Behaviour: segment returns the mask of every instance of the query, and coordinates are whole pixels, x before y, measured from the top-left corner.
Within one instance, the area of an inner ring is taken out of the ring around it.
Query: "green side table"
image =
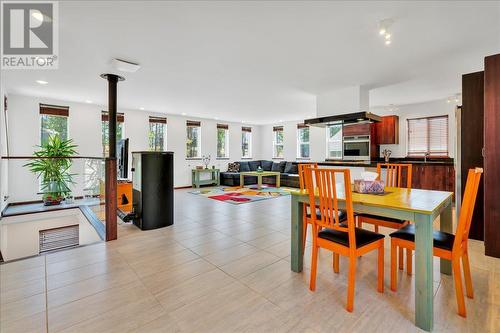
[[[214,185],[219,186],[220,184],[220,170],[218,169],[192,169],[192,184],[193,188],[199,188],[201,184],[202,185]],[[199,175],[205,173],[209,173],[210,175],[210,179],[201,180]]]

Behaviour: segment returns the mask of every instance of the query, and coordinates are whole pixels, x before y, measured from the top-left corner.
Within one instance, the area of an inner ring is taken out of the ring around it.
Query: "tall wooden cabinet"
[[[500,171],[500,137],[499,133],[500,125],[500,54],[485,57],[484,80],[484,200],[485,234],[485,254],[494,257],[500,258]]]
[[[391,115],[389,116],[385,116],[381,117],[382,121],[375,123],[376,139],[376,144],[399,144],[399,117],[395,115]]]

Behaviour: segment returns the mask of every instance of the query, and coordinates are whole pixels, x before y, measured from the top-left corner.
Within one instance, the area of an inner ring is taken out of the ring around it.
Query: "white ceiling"
[[[59,69],[50,71],[16,70],[2,71],[8,92],[76,101],[91,100],[98,104],[106,104],[106,83],[98,74],[110,71],[110,60],[115,57],[139,62],[142,67],[138,72],[126,74],[126,81],[119,84],[119,107],[129,109],[144,108],[149,111],[249,122],[259,124],[307,118],[315,113],[315,94],[347,86],[364,85],[371,87],[370,106],[404,104],[445,98],[461,91],[461,74],[482,69],[484,56],[500,52],[500,2],[461,1],[443,2],[368,1],[364,2],[235,2],[85,1],[60,1],[60,44]],[[378,21],[385,18],[394,18],[392,46],[386,47],[377,32]],[[34,82],[41,79],[50,82],[45,87]]]

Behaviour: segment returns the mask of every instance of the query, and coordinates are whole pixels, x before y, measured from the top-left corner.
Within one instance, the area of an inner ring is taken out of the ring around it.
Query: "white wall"
[[[0,246],[0,250],[5,261],[22,258],[39,254],[39,231],[78,224],[79,226],[79,245],[90,244],[101,241],[99,236],[94,228],[88,221],[79,209],[63,210],[33,214],[22,215],[2,218],[2,222],[0,226],[1,231]]]
[[[222,170],[226,170],[228,162],[241,159],[241,123],[237,123],[161,114],[138,110],[121,110],[117,111],[123,112],[125,117],[124,130],[125,137],[130,139],[130,152],[148,150],[148,120],[150,115],[167,117],[167,151],[174,151],[174,182],[176,187],[191,185],[191,169],[202,164],[201,160],[186,160],[186,120],[201,120],[202,155],[211,155],[212,159],[210,164],[214,165]],[[9,94],[9,126],[10,156],[31,156],[36,146],[40,144],[40,126],[39,103],[69,106],[68,133],[76,144],[79,155],[98,157],[102,156],[101,130],[101,111],[105,108],[96,105]],[[22,166],[27,160],[10,160],[9,165],[9,194],[12,202],[40,199],[37,194],[38,182],[35,176]],[[225,123],[229,125],[230,140],[229,138],[230,152],[229,160],[216,160],[216,123]],[[253,158],[260,158],[259,150],[260,144],[260,127],[244,124],[252,128],[252,136]],[[76,167],[78,163],[74,164],[77,173],[82,171]],[[128,163],[131,168],[131,156]],[[81,195],[84,193],[74,193],[74,195]]]

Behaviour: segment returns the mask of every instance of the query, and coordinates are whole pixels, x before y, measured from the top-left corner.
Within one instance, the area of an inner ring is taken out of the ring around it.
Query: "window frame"
[[[449,138],[449,117],[448,113],[443,115],[432,116],[413,118],[407,118],[407,134],[406,153],[406,157],[415,158],[424,158],[426,154],[427,157],[436,158],[449,158],[450,151]],[[429,120],[440,118],[446,118],[446,152],[444,153],[441,151],[435,151],[435,155],[430,148],[431,142],[431,137]],[[427,147],[425,152],[410,152],[410,122],[419,120],[426,120],[426,145]]]
[[[202,141],[201,122],[199,121],[189,121],[189,119],[186,123],[186,135],[185,139],[186,145],[186,160],[198,160],[202,158],[202,151],[201,153]],[[191,129],[196,129],[197,135],[197,146],[196,144],[197,155],[195,156],[188,156],[188,131],[191,127]]]
[[[216,131],[216,145],[217,143],[216,152],[216,159],[229,159],[229,126],[226,124],[217,124]],[[219,135],[219,131],[223,131],[224,133],[224,155],[219,155],[219,138],[218,140]]]
[[[105,143],[104,140],[110,136],[107,133],[109,133],[109,113],[106,111],[101,111],[101,141],[102,151],[103,157],[109,157],[109,143]],[[125,138],[124,113],[117,113],[117,126],[116,135],[117,133],[116,142]],[[107,131],[106,136],[104,132],[105,124],[108,126]],[[108,148],[106,151],[106,146]],[[120,137],[117,136],[120,134]]]
[[[241,145],[242,159],[252,159],[252,131],[251,127],[242,127],[241,136]],[[246,156],[244,153],[244,138],[247,137],[248,145],[248,153]]]
[[[325,129],[326,149],[326,160],[342,160],[343,158],[343,125],[344,124],[341,123],[337,124],[331,124],[326,126]],[[329,150],[330,143],[338,142],[338,140],[330,140],[329,128],[333,126],[340,126],[340,138],[341,136],[340,143],[340,156],[338,157],[331,157],[330,154],[330,148]]]
[[[311,154],[310,147],[311,149],[310,140],[310,127],[306,125],[302,124],[298,124],[297,127],[297,159],[302,160],[308,160],[311,158]],[[307,145],[308,147],[308,156],[301,156],[301,145]],[[308,130],[308,141],[301,141],[301,131],[305,131],[303,130]]]
[[[284,159],[284,127],[282,126],[274,126],[273,128],[273,132],[272,153],[272,159]],[[278,156],[277,151],[277,147],[281,146],[279,147],[281,147],[282,156]],[[281,131],[282,137],[282,142],[278,142],[278,133],[280,133]]]
[[[163,117],[158,117],[150,116],[148,124],[148,145],[149,151],[167,151],[167,119]],[[152,131],[152,126],[155,126],[157,128],[161,125],[163,134],[163,140],[160,141],[160,149],[157,149],[156,144],[157,141],[155,137],[158,133],[158,131]],[[152,147],[154,142],[155,147]]]
[[[65,119],[65,126],[66,138],[60,138],[66,140],[70,138],[69,127],[69,106],[64,106],[50,105],[39,103],[39,114],[40,118],[39,123],[40,127],[39,134],[40,132],[39,140],[40,146],[43,145],[42,139],[43,135],[43,129],[44,117],[56,117]]]

